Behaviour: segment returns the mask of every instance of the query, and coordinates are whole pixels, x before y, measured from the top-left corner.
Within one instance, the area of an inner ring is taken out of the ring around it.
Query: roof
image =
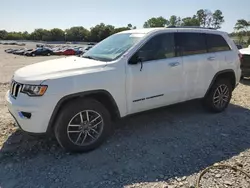
[[[151,28],[139,29],[135,29],[123,31],[120,33],[141,33],[146,34],[152,31],[155,31],[167,29],[162,27],[160,28]]]
[[[203,30],[210,32],[208,31],[213,32],[218,32],[225,33],[222,31],[217,30],[210,28],[198,27],[194,27],[190,26],[190,27],[162,27],[151,28],[137,29],[128,30],[120,32],[121,33],[134,33],[147,34],[154,31],[165,30],[177,29],[182,30],[188,30],[201,31],[205,31]]]

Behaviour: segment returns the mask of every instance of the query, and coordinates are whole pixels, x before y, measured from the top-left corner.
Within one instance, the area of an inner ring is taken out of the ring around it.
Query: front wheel
[[[57,122],[54,128],[56,138],[61,146],[68,151],[73,152],[85,152],[93,150],[100,146],[107,138],[111,131],[111,122],[109,113],[105,107],[99,102],[93,99],[78,99],[71,102],[64,106],[58,117]]]
[[[225,79],[220,79],[216,81],[210,89],[208,93],[205,97],[204,100],[204,104],[206,108],[213,112],[218,113],[223,111],[227,108],[232,96],[232,85],[229,80]]]

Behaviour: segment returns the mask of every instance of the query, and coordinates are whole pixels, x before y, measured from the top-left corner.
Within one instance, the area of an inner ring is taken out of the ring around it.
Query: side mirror
[[[142,62],[146,60],[146,55],[144,51],[139,51],[138,54],[138,58],[137,58],[139,62]]]
[[[134,64],[141,63],[144,61],[145,61],[145,53],[143,51],[139,51],[135,54],[134,55],[131,59],[130,59],[128,63],[130,64]]]

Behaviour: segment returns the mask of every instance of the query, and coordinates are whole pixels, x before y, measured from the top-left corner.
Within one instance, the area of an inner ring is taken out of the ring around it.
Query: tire
[[[61,111],[57,119],[54,129],[55,136],[58,142],[61,146],[63,148],[67,151],[72,152],[87,152],[93,150],[97,148],[107,139],[111,132],[112,128],[110,115],[107,109],[99,102],[95,100],[90,98],[84,99],[78,99],[71,102],[65,105]],[[88,112],[89,118],[89,122],[93,121],[96,118],[100,115],[100,118],[93,122],[93,125],[88,126],[89,125],[81,125],[82,127],[79,127],[79,125],[72,126],[72,121],[75,124],[79,124],[81,120],[86,123],[88,121],[86,117]],[[94,133],[92,129],[90,130],[83,130],[88,128],[96,124],[98,124],[95,129]],[[94,136],[97,139],[89,143],[81,144],[82,143],[93,140]],[[82,118],[78,113],[82,112]],[[97,137],[98,128],[100,133]],[[89,127],[87,128],[82,128],[85,126]],[[71,130],[71,133],[67,132]],[[86,131],[90,131],[87,134]],[[89,134],[93,136],[92,138]],[[82,133],[78,132],[81,131]],[[93,115],[93,117],[90,116]],[[71,124],[71,126],[68,125]]]
[[[33,53],[32,56],[35,57],[37,55]]]
[[[48,53],[47,56],[50,56],[52,54]]]
[[[230,102],[232,95],[232,85],[228,79],[223,79],[225,78],[216,80],[212,87],[210,89],[206,96],[205,96],[203,101],[204,103],[205,108],[212,112],[217,113],[223,112],[228,106]],[[220,94],[221,90],[224,95]]]

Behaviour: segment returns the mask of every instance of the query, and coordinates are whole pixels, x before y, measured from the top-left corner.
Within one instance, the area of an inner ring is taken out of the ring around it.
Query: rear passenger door
[[[230,63],[232,65],[231,69],[235,69],[235,62],[234,64],[235,59],[235,55],[233,52],[233,54],[231,53],[232,51],[230,47],[222,35],[216,34],[212,34],[212,33],[210,34],[206,34],[207,43],[208,49],[208,53],[210,54],[214,54],[211,56],[215,57],[213,59],[213,66],[216,66],[217,70],[216,68],[217,71],[227,69],[230,67]],[[238,57],[236,57],[237,59],[238,61]]]
[[[203,97],[206,91],[207,87],[204,83],[207,82],[207,75],[211,75],[212,70],[214,69],[212,61],[214,61],[215,58],[213,53],[207,53],[207,49],[206,40],[205,34],[198,31],[185,30],[187,31],[179,31],[177,34],[176,39],[178,51],[178,55],[183,58],[183,78],[184,92],[182,96],[182,101]]]

